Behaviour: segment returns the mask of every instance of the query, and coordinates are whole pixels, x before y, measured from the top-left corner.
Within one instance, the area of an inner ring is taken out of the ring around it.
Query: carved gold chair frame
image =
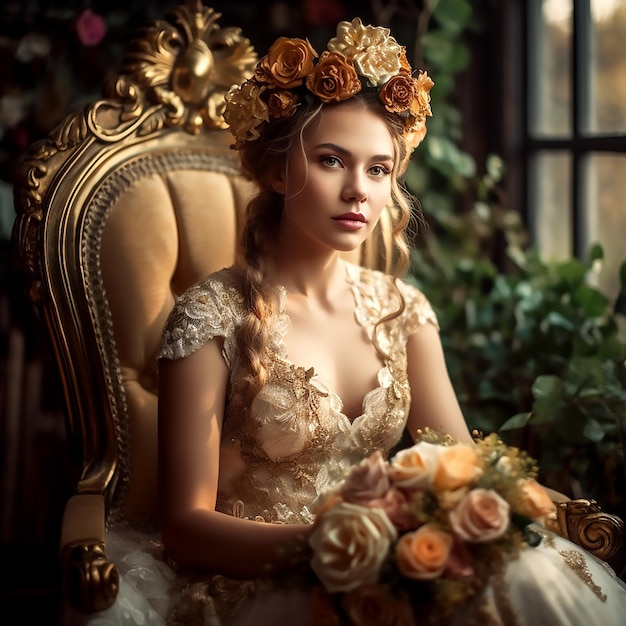
[[[99,100],[68,116],[46,139],[32,146],[20,168],[15,188],[16,218],[12,241],[30,300],[37,308],[51,341],[63,387],[70,463],[75,472],[75,493],[66,504],[60,541],[64,596],[79,612],[101,611],[114,603],[119,585],[117,567],[106,554],[105,527],[115,521],[126,518],[142,522],[156,517],[156,387],[155,343],[176,295],[204,275],[231,262],[245,202],[251,191],[239,176],[238,163],[222,114],[226,89],[251,75],[258,56],[239,28],[220,28],[220,14],[194,0],[173,9],[165,18],[150,25],[129,46],[124,66]],[[619,518],[603,513],[592,500],[559,503],[556,530],[606,560],[620,548],[625,527]],[[377,238],[361,253],[360,262],[377,267],[390,236],[384,223]],[[175,247],[175,261],[171,267],[159,268],[160,245]],[[146,359],[140,363],[129,359],[126,344],[136,344],[136,338],[145,339],[139,351]]]

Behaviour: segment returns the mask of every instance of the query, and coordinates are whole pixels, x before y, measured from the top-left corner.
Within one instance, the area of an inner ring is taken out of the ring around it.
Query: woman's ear
[[[274,167],[269,175],[268,180],[269,187],[275,192],[279,194],[284,196],[286,193],[286,174],[284,168],[280,167]]]

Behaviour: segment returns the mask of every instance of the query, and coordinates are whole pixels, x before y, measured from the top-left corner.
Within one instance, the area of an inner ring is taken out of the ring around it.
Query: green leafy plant
[[[435,221],[436,229],[414,253],[410,279],[427,294],[438,314],[449,371],[470,427],[485,432],[500,432],[503,438],[528,450],[539,462],[544,483],[572,496],[595,497],[608,509],[623,515],[626,511],[624,492],[626,469],[624,457],[626,434],[626,344],[620,336],[620,325],[626,314],[626,262],[621,266],[621,291],[613,304],[593,283],[593,277],[604,256],[600,245],[593,246],[587,259],[547,262],[525,244],[525,235],[518,218],[498,205],[480,201],[468,215],[446,215]],[[497,267],[491,254],[499,237],[505,241],[508,261],[505,269]],[[482,183],[484,189],[494,188],[496,181],[486,174]]]
[[[435,81],[431,103],[436,114],[429,121],[427,138],[413,156],[406,177],[407,186],[421,200],[428,228],[426,235],[416,241],[409,278],[426,293],[437,312],[450,375],[470,427],[486,433],[497,432],[507,441],[523,448],[540,462],[542,482],[570,496],[596,498],[604,508],[626,518],[626,341],[626,262],[620,267],[620,293],[613,303],[595,285],[594,278],[604,256],[600,245],[593,246],[586,258],[549,263],[527,244],[527,234],[518,214],[507,209],[507,202],[500,187],[505,165],[497,155],[489,155],[480,170],[472,155],[462,150],[462,109],[458,107],[454,88],[457,76],[472,64],[471,36],[482,31],[491,5],[489,0],[472,4],[466,0],[425,0],[417,20],[414,65],[427,68]]]

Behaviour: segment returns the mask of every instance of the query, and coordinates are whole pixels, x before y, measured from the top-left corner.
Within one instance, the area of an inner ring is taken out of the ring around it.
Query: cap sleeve
[[[243,298],[235,286],[218,273],[186,291],[178,300],[170,313],[163,333],[158,357],[172,359],[184,358],[196,351],[217,335],[226,338],[234,334],[235,320],[240,316],[243,309]]]
[[[430,303],[422,291],[416,287],[402,281],[398,281],[398,286],[405,300],[405,310],[403,314],[404,318],[405,330],[407,336],[412,334],[427,323],[432,323],[439,331],[439,324],[435,313]]]

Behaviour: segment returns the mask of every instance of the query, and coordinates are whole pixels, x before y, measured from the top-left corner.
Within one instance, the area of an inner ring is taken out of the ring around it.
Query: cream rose
[[[380,568],[397,536],[395,529],[384,512],[379,509],[371,509],[348,503],[342,502],[322,515],[309,539],[309,543],[313,550],[311,567],[327,590],[332,593],[350,591],[365,583],[376,582]]]
[[[438,463],[433,480],[435,487],[439,490],[455,490],[472,482],[478,478],[482,472],[482,466],[481,459],[475,446],[462,444],[442,447],[438,459]]]
[[[526,507],[528,511],[528,516],[535,520],[541,520],[548,516],[556,513],[556,505],[542,486],[535,479],[529,479],[520,481],[519,485],[521,489]]]
[[[451,535],[443,531],[434,524],[429,523],[422,526],[417,530],[403,535],[396,544],[396,559],[400,572],[406,577],[419,580],[429,580],[439,577],[446,568],[453,545],[453,539]]]
[[[327,46],[327,50],[339,52],[353,60],[360,75],[366,78],[371,86],[380,86],[400,71],[401,65],[402,48],[390,34],[390,30],[384,27],[364,26],[360,18],[356,18],[351,22],[343,21],[337,27],[336,37],[330,40]]]
[[[502,536],[508,528],[510,519],[510,506],[498,493],[492,490],[480,489],[474,489],[467,494],[449,514],[449,520],[455,534],[465,541],[476,543],[487,542]]]
[[[397,487],[414,488],[425,488],[432,484],[433,476],[438,464],[438,459],[443,447],[424,442],[420,442],[411,447],[400,451],[391,459],[389,466],[389,474],[392,481]]]

